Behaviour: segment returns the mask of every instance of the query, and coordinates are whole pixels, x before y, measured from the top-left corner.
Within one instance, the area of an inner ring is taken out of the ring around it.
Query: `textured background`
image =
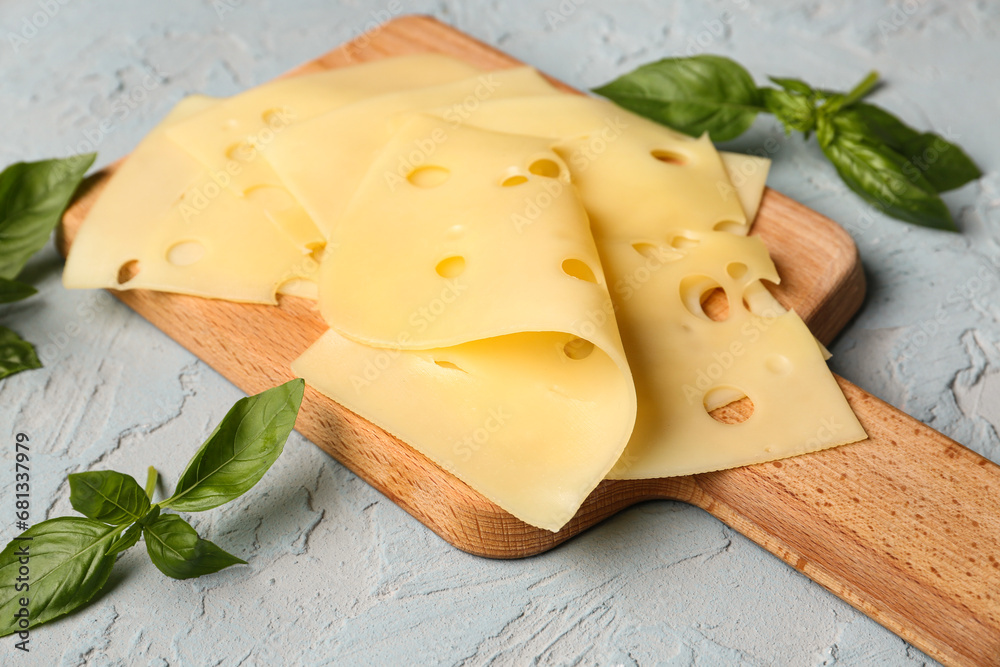
[[[228,95],[260,83],[355,36],[376,17],[392,13],[429,13],[578,87],[592,87],[653,58],[707,51],[734,56],[762,81],[765,74],[798,76],[818,86],[846,89],[875,67],[889,83],[874,99],[918,127],[937,130],[965,146],[987,175],[946,198],[962,228],[960,236],[922,230],[878,216],[869,220],[813,144],[785,137],[771,120],[761,120],[735,148],[759,148],[769,135],[779,140],[769,184],[847,226],[859,245],[870,286],[866,307],[833,346],[835,371],[981,453],[1000,462],[1000,207],[1000,94],[995,67],[1000,60],[1000,11],[995,3],[934,0],[813,2],[742,0],[699,3],[622,1],[602,7],[597,2],[374,2],[177,0],[167,3],[83,0],[6,0],[0,8],[0,164],[97,149],[99,167],[124,155],[184,94]],[[201,533],[251,563],[187,583],[165,579],[137,548],[121,559],[105,595],[82,612],[31,633],[31,656],[15,651],[10,637],[0,641],[2,664],[74,665],[497,664],[839,665],[923,665],[933,661],[702,511],[661,501],[634,508],[552,552],[529,560],[502,562],[479,559],[454,550],[296,433],[265,481],[232,506],[193,517]],[[67,292],[59,284],[60,261],[50,247],[31,263],[25,275],[42,294],[22,304],[0,307],[0,321],[38,344],[47,368],[0,381],[0,508],[13,507],[12,432],[26,431],[33,439],[32,520],[69,513],[66,473],[110,466],[141,478],[152,463],[172,486],[185,461],[241,392],[125,307],[102,293]],[[4,543],[15,533],[5,519],[0,529]]]

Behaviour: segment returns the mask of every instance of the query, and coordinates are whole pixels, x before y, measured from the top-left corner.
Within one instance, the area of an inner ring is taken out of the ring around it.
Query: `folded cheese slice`
[[[468,122],[489,129],[549,138],[568,167],[591,220],[638,394],[637,424],[625,453],[610,475],[615,478],[649,478],[697,473],[761,462],[860,440],[866,436],[824,362],[824,351],[797,315],[785,311],[760,281],[779,281],[765,247],[756,239],[745,237],[760,202],[769,162],[761,158],[718,154],[706,136],[693,140],[600,100],[569,96],[495,100],[482,105]],[[755,412],[741,423],[727,424],[712,418],[711,411],[748,396]],[[702,309],[702,302],[718,289],[728,297],[728,317],[719,322]],[[578,330],[584,336],[592,324],[584,322]]]
[[[553,532],[563,526],[618,459],[635,422],[635,391],[621,344],[598,254],[566,166],[544,140],[452,126],[442,119],[418,116],[404,125],[372,165],[333,233],[321,266],[320,307],[332,329],[294,363],[292,369],[320,391],[402,439],[520,519]],[[400,175],[398,165],[429,136],[439,140]],[[536,224],[521,228],[516,220],[529,205],[540,208]],[[579,324],[602,312],[602,321],[580,335]]]
[[[329,237],[371,163],[408,113],[427,108],[446,106],[444,129],[460,126],[469,115],[488,100],[554,93],[554,88],[532,68],[521,67],[476,75],[462,80],[405,92],[384,95],[339,109],[288,128],[276,137],[266,153],[266,159],[284,184],[314,220],[323,234]],[[411,165],[434,151],[439,142],[437,135],[416,138],[407,152],[397,156],[397,163],[391,166],[392,172],[405,174]]]
[[[217,101],[195,95],[182,100],[163,122],[148,135],[118,169],[90,211],[74,240],[63,275],[64,286],[74,288],[150,289],[247,302],[275,303],[275,291],[281,284],[291,281],[315,279],[318,265],[260,209],[219,184],[213,174],[165,135],[168,128],[213,107]]]
[[[226,99],[197,115],[175,124],[167,130],[167,135],[211,172],[216,174],[236,196],[245,198],[262,210],[304,248],[320,247],[325,239],[295,199],[288,194],[266,160],[261,158],[280,135],[296,124],[338,108],[386,93],[404,91],[458,80],[477,75],[480,70],[465,62],[439,54],[418,54],[378,60],[350,67],[331,69],[275,80]]]

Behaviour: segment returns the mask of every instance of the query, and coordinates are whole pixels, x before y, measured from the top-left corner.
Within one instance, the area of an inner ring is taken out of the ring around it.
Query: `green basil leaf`
[[[0,277],[0,304],[19,301],[34,295],[37,291],[34,287],[20,282]]]
[[[768,111],[775,115],[783,124],[787,134],[794,130],[806,133],[806,135],[816,127],[816,109],[815,102],[812,97],[773,88],[762,88],[761,92],[764,103]]]
[[[905,169],[906,160],[883,144],[873,143],[847,133],[834,133],[832,140],[822,148],[845,183],[864,199],[891,216],[919,225],[949,231],[958,231],[949,211],[932,185],[918,173],[914,179]]]
[[[120,525],[136,522],[150,510],[150,500],[138,483],[129,475],[113,471],[92,471],[68,475],[71,492],[70,501],[74,509],[90,518],[114,525]]]
[[[858,103],[838,113],[836,122],[838,126],[844,125],[860,135],[888,146],[907,161],[905,168],[909,175],[923,175],[938,193],[954,189],[980,177],[982,172],[960,147],[931,132],[921,133],[909,127],[893,115],[874,105],[863,103]]]
[[[114,542],[108,548],[108,556],[114,556],[125,551],[135,545],[140,537],[143,526],[140,522],[136,522],[131,526]]]
[[[603,86],[594,89],[595,92],[636,113],[695,137],[708,132],[713,141],[725,141],[737,137],[749,128],[758,112],[765,110],[761,96],[751,76],[742,66],[724,56],[700,55],[688,58],[669,58],[645,65]]]
[[[236,564],[246,564],[246,562],[226,552],[211,542],[200,538],[194,528],[177,514],[164,514],[144,527],[144,532],[148,554],[156,567],[167,576],[177,579],[188,579],[216,572],[226,567]]]
[[[194,456],[182,474],[172,497],[160,503],[162,506],[184,511],[201,511],[213,508],[237,498],[255,485],[279,456],[294,425],[304,392],[304,380],[296,379],[252,397],[243,398],[237,402]]]
[[[806,96],[813,96],[817,93],[813,88],[803,81],[798,79],[778,77],[768,77],[770,81],[782,87],[784,90]]]
[[[0,637],[23,629],[15,616],[21,609],[21,597],[28,600],[28,627],[33,627],[67,614],[90,600],[106,583],[114,563],[114,557],[108,553],[108,547],[118,529],[88,518],[76,517],[63,517],[42,522],[33,526],[9,543],[0,554]],[[27,552],[27,563],[22,562],[25,548]]]
[[[0,379],[25,370],[36,369],[42,366],[32,345],[22,339],[13,331],[4,327],[0,326]]]
[[[0,277],[11,279],[16,277],[30,257],[46,243],[88,168],[93,164],[96,153],[71,157],[10,165],[0,175]]]

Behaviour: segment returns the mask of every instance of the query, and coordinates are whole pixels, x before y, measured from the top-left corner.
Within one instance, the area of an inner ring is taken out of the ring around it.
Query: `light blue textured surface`
[[[982,181],[945,196],[963,229],[960,236],[922,230],[878,216],[867,221],[860,201],[845,190],[814,144],[784,136],[771,120],[761,120],[735,147],[748,150],[778,139],[770,185],[847,226],[858,243],[869,281],[869,297],[862,312],[832,347],[836,372],[994,460],[1000,460],[1000,173],[1000,93],[995,72],[1000,59],[1000,10],[995,3],[908,0],[902,3],[741,0],[692,3],[646,1],[392,2],[177,0],[167,3],[83,0],[14,0],[0,4],[0,164],[97,148],[100,167],[125,154],[184,94],[228,95],[273,77],[340,44],[395,7],[436,16],[577,87],[592,87],[651,59],[704,51],[732,55],[763,81],[765,74],[800,77],[818,86],[845,89],[876,67],[889,84],[873,98],[916,126],[945,133],[966,147],[986,173]],[[120,560],[106,594],[82,612],[31,633],[31,654],[16,652],[10,637],[0,641],[3,665],[499,664],[834,665],[923,665],[933,661],[702,511],[666,501],[639,505],[542,557],[510,562],[480,560],[452,548],[295,433],[281,459],[258,487],[227,509],[193,516],[201,533],[250,563],[186,583],[165,579],[137,548]],[[153,464],[171,485],[192,452],[241,392],[117,301],[98,293],[68,292],[59,285],[61,263],[50,247],[32,262],[25,277],[40,287],[41,296],[0,310],[0,322],[39,344],[47,368],[0,381],[0,517],[13,514],[12,432],[28,432],[33,439],[32,520],[70,513],[66,473],[111,466],[139,477]],[[4,543],[14,534],[12,519],[0,524]]]

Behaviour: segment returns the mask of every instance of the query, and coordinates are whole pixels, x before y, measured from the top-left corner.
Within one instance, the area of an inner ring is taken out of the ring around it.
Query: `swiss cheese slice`
[[[612,478],[647,478],[697,473],[780,458],[863,439],[865,434],[824,363],[824,352],[795,313],[787,313],[760,282],[779,280],[765,248],[758,240],[744,237],[760,203],[769,162],[763,158],[717,153],[707,138],[691,139],[600,100],[569,96],[495,100],[480,107],[469,123],[494,130],[550,137],[555,150],[565,159],[592,223],[638,393],[637,426]],[[742,423],[731,425],[714,420],[710,411],[748,395],[755,413]],[[701,300],[720,287],[729,296],[729,319],[718,323],[701,311]],[[585,335],[592,323],[583,322],[577,331]]]
[[[213,107],[215,100],[195,96],[182,100],[168,117],[141,142],[115,173],[90,211],[74,240],[63,275],[64,286],[74,288],[150,289],[247,302],[275,303],[275,290],[284,282],[315,279],[318,266],[313,257],[305,254],[263,211],[218,184],[210,172],[166,136],[166,128]],[[208,202],[202,210],[192,205],[202,197]]]
[[[749,228],[748,219],[737,196],[726,196],[733,188],[724,164],[707,135],[694,139],[631,113],[603,100],[569,94],[522,97],[484,102],[469,118],[468,124],[496,131],[552,138],[554,148],[567,164],[590,219],[595,238],[643,235],[656,236],[669,229],[724,230],[745,235]],[[447,110],[434,110],[439,115]]]
[[[324,235],[330,235],[372,161],[390,138],[405,114],[427,108],[445,106],[447,122],[441,130],[461,125],[470,113],[489,100],[551,93],[555,90],[533,68],[522,67],[481,74],[463,80],[415,90],[381,96],[336,110],[289,128],[276,137],[265,156],[284,184],[314,220]],[[417,137],[406,152],[397,156],[397,164],[391,165],[391,173],[405,175],[413,165],[436,151],[443,135],[436,132],[434,136]]]
[[[374,162],[334,232],[321,268],[320,307],[332,328],[293,365],[293,370],[323,393],[401,438],[518,518],[553,532],[565,524],[619,457],[635,420],[635,391],[612,313],[583,337],[576,328],[593,313],[611,313],[610,297],[584,211],[568,179],[568,169],[544,140],[452,126],[440,119],[418,116],[405,125]],[[396,168],[421,138],[442,136],[435,148],[399,176]],[[537,224],[523,229],[516,218],[531,202],[542,207]]]
[[[266,153],[273,141],[293,125],[340,107],[382,94],[436,85],[476,75],[480,70],[462,61],[439,54],[419,54],[379,60],[350,67],[327,70],[280,79],[258,86],[227,99],[195,116],[173,125],[166,131],[169,137],[198,160],[238,197],[245,197],[256,207],[261,209],[304,248],[320,247],[325,240],[308,215],[289,194],[262,155]]]
[[[699,473],[787,457],[859,440],[867,437],[825,363],[823,351],[799,317],[781,307],[761,281],[777,282],[778,276],[763,244],[755,237],[743,237],[724,232],[685,232],[678,248],[666,241],[655,247],[636,247],[627,241],[609,240],[601,247],[609,265],[632,280],[620,284],[616,301],[623,340],[638,387],[637,423],[628,447],[609,477],[624,479],[648,478]],[[753,413],[742,422],[730,424],[715,420],[710,412],[746,395],[752,401]],[[722,290],[728,301],[728,312],[721,320],[711,317],[702,303],[713,290]]]

